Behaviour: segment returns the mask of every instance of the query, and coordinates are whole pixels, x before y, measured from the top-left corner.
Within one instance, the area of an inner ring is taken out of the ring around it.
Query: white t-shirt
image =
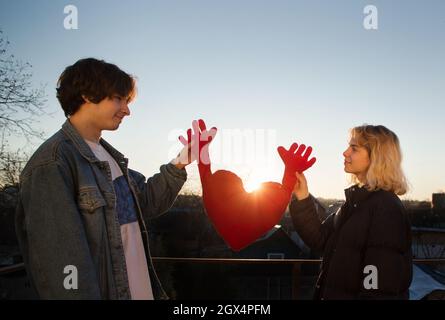
[[[137,217],[137,212],[133,198],[127,182],[120,168],[114,159],[105,149],[102,145],[91,141],[85,140],[97,158],[101,161],[107,161],[110,167],[114,187],[116,195],[116,210],[118,217],[125,256],[129,284],[132,300],[152,300],[154,299],[150,280],[145,252],[140,229]]]

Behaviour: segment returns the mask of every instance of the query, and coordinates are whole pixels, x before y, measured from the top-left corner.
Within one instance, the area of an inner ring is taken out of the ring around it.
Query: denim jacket
[[[116,199],[110,169],[108,162],[99,161],[68,119],[59,131],[41,145],[28,162],[20,176],[20,192],[16,215],[16,231],[28,275],[40,298],[47,299],[131,299],[124,252],[116,209]],[[148,220],[164,213],[171,207],[187,177],[186,171],[177,168],[171,164],[162,165],[159,172],[147,180],[142,174],[127,168],[128,160],[102,138],[101,144],[117,162],[128,182],[136,204],[139,224],[144,244],[152,287],[155,299],[168,299],[155,272],[149,250],[146,224]],[[67,288],[67,282],[73,284],[72,276],[77,276],[77,289]]]

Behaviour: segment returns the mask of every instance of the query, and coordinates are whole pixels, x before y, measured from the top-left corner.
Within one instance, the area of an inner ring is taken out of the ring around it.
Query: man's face
[[[94,104],[90,110],[93,124],[100,130],[117,130],[124,117],[130,115],[130,111],[128,107],[128,103],[125,97],[121,97],[115,94],[112,98],[106,98],[97,104]]]

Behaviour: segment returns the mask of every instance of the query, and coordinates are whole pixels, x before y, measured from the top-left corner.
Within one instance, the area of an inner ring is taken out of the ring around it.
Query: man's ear
[[[82,98],[85,102],[86,103],[93,103],[85,96],[83,95],[81,96]]]

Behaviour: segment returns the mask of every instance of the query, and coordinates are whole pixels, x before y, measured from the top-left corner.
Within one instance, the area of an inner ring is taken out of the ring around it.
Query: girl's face
[[[354,138],[350,138],[349,147],[343,152],[344,160],[344,171],[352,174],[356,175],[358,179],[362,182],[364,182],[365,177],[370,164],[369,154],[366,148],[359,146]]]

